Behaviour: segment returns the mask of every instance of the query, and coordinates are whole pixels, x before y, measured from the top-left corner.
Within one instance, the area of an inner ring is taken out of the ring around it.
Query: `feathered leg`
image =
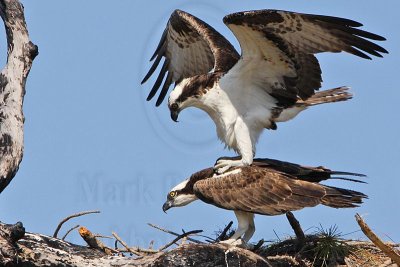
[[[246,212],[240,211],[234,211],[238,221],[238,228],[230,239],[223,241],[219,242],[231,245],[238,246],[246,244],[250,239],[254,233],[255,229],[254,222],[254,215],[255,214]]]
[[[254,154],[253,150],[253,146],[248,127],[240,117],[236,121],[234,128],[235,139],[236,145],[237,150],[241,156],[241,159],[237,160],[227,159],[221,159],[216,162],[214,168],[218,174],[221,174],[233,167],[246,166],[251,165],[253,161]]]

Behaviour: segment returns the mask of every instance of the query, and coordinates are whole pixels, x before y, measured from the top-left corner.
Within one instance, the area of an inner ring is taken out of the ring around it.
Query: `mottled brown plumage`
[[[350,208],[359,206],[367,196],[360,192],[323,185],[318,182],[329,179],[343,179],[356,182],[360,181],[336,176],[365,176],[355,173],[333,171],[323,167],[307,167],[292,163],[270,159],[255,159],[252,166],[236,167],[221,175],[216,175],[211,167],[195,173],[188,179],[174,187],[169,193],[162,209],[166,211],[172,207],[184,206],[198,199],[218,207],[234,211],[238,221],[238,228],[230,239],[222,242],[230,244],[239,245],[250,240],[255,231],[254,214],[271,215],[278,215],[308,207],[312,207],[320,204],[335,208]]]
[[[199,199],[224,209],[237,210],[266,215],[274,215],[283,214],[287,212],[301,209],[305,207],[311,207],[321,204],[332,207],[338,208],[355,207],[362,202],[362,198],[366,196],[355,191],[339,189],[297,179],[292,176],[272,169],[259,167],[241,167],[242,173],[229,175],[223,178],[210,178],[197,181],[194,185],[194,193]]]
[[[276,215],[285,213],[288,211],[298,210],[306,207],[312,207],[320,204],[337,208],[343,208],[356,207],[362,203],[362,198],[366,198],[367,196],[359,192],[322,185],[318,183],[323,180],[334,179],[335,175],[352,176],[364,176],[359,174],[353,173],[333,171],[323,167],[307,167],[292,163],[269,159],[255,159],[253,166],[249,166],[237,168],[221,176],[215,176],[211,168],[203,170],[192,175],[187,184],[181,191],[183,193],[192,193],[205,202],[226,209],[243,211],[266,215]],[[359,180],[349,179],[348,180],[360,182]],[[241,170],[237,174],[235,170]]]

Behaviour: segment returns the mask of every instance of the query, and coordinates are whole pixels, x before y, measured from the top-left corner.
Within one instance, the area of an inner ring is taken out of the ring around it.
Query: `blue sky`
[[[232,219],[236,223],[233,213],[199,202],[163,214],[161,207],[170,188],[196,171],[212,165],[217,157],[232,154],[217,140],[214,125],[206,115],[196,110],[186,110],[180,114],[180,123],[172,123],[165,103],[158,108],[145,100],[152,83],[141,86],[140,82],[150,65],[148,61],[171,13],[176,7],[185,10],[205,20],[223,34],[239,49],[236,40],[221,20],[224,15],[238,11],[269,8],[345,17],[362,22],[365,29],[384,36],[389,40],[381,44],[391,53],[382,59],[364,60],[348,54],[323,54],[318,56],[323,70],[323,89],[346,85],[351,86],[356,98],[347,102],[315,107],[303,113],[291,122],[278,124],[278,131],[265,131],[258,145],[257,156],[275,158],[308,165],[323,165],[333,169],[365,173],[367,185],[339,181],[329,184],[362,191],[371,197],[358,209],[339,210],[323,207],[302,210],[295,214],[309,234],[321,225],[326,228],[336,224],[341,232],[353,238],[363,237],[354,219],[355,212],[362,214],[376,233],[384,238],[400,242],[398,223],[400,216],[398,212],[400,179],[397,170],[400,158],[400,131],[398,107],[400,92],[397,84],[400,40],[397,13],[400,5],[398,1],[346,0],[248,1],[127,1],[61,1],[43,0],[39,1],[23,1],[28,25],[32,41],[39,46],[39,55],[35,60],[27,83],[24,110],[26,118],[25,129],[25,153],[19,172],[9,186],[0,196],[1,220],[8,223],[22,221],[28,231],[52,234],[59,221],[68,215],[83,210],[100,209],[102,214],[82,217],[68,223],[64,229],[77,224],[84,225],[94,232],[105,234],[115,231],[131,245],[146,245],[153,239],[159,244],[168,241],[170,237],[147,226],[147,221],[176,231],[202,229],[210,236]],[[281,239],[292,232],[285,216],[256,216],[256,232],[253,241],[263,238],[268,240],[275,239],[274,230]],[[0,35],[3,45],[1,59],[4,64],[6,51],[4,32]],[[74,232],[68,240],[81,244],[80,237]]]

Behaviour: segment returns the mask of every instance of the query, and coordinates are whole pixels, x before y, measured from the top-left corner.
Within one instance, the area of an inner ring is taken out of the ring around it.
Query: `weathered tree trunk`
[[[230,248],[221,244],[198,244],[190,243],[165,252],[160,252],[141,257],[130,257],[122,255],[109,255],[99,250],[83,246],[75,245],[59,239],[39,234],[26,233],[21,223],[10,225],[0,223],[0,266],[23,266],[36,267],[69,266],[145,266],[160,267],[169,266],[173,267],[182,266],[220,267],[225,266],[260,266],[291,267],[296,266],[300,267],[323,266],[372,267],[380,266],[393,267],[397,266],[379,249],[372,242],[341,240],[349,246],[349,253],[340,261],[322,261],[306,255],[314,252],[310,249],[300,252],[296,249],[298,241],[289,239],[273,245],[268,248],[261,248],[255,253],[245,249],[237,248]],[[311,244],[317,240],[309,236],[307,242]]]
[[[225,246],[218,244],[187,244],[167,252],[161,252],[147,256],[137,258],[125,257],[121,255],[110,256],[100,251],[87,247],[72,244],[59,239],[39,234],[25,233],[21,222],[13,225],[0,224],[0,266],[41,266],[118,266],[200,266],[204,267],[227,266],[271,266],[263,258],[252,252],[239,248],[229,249]]]
[[[22,107],[25,93],[25,85],[27,77],[31,68],[32,62],[38,53],[38,48],[30,41],[25,21],[22,4],[17,0],[0,0],[0,15],[4,22],[7,36],[8,54],[7,63],[0,75],[0,194],[14,177],[17,171],[23,155],[23,129],[24,119]]]

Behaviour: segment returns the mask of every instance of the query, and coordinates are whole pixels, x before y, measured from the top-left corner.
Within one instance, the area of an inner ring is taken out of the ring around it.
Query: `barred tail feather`
[[[333,187],[325,186],[326,190],[326,194],[322,199],[322,203],[323,205],[335,208],[348,208],[357,207],[362,203],[364,198],[365,199],[369,197],[361,192]]]
[[[351,88],[344,86],[328,90],[317,92],[309,98],[305,100],[298,99],[296,103],[293,107],[287,108],[282,111],[277,118],[274,119],[274,122],[284,122],[292,119],[298,115],[302,111],[306,109],[311,106],[327,103],[339,102],[340,101],[345,101],[352,98],[353,96],[348,90]]]
[[[330,103],[344,101],[351,99],[354,96],[348,91],[350,88],[345,86],[341,86],[343,87],[340,87],[328,90],[317,92],[309,98],[303,101],[298,101],[295,105],[305,106],[307,107],[326,103]]]

